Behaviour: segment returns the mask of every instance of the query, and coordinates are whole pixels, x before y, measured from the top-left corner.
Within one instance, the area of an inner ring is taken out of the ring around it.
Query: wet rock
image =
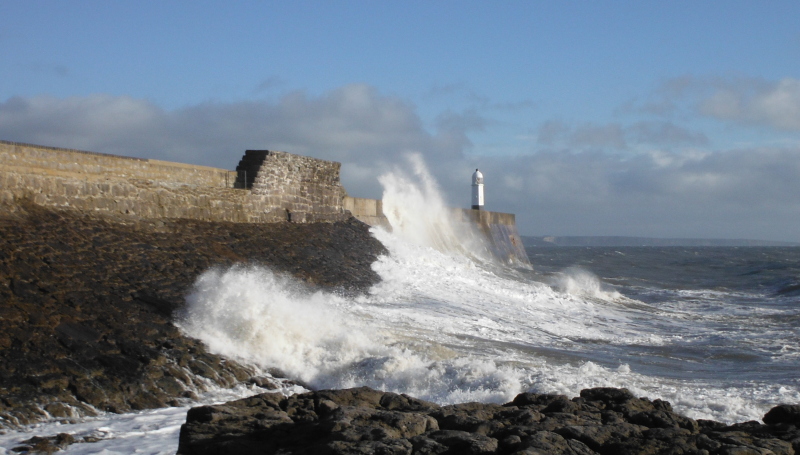
[[[535,408],[537,410],[542,410],[555,401],[562,400],[567,400],[569,399],[564,395],[540,394],[530,393],[522,393],[517,395],[513,401],[509,404],[521,407],[526,406]]]
[[[567,454],[572,455],[621,454],[795,454],[794,442],[800,438],[795,427],[787,424],[763,425],[753,422],[730,425],[708,421],[695,421],[673,412],[668,403],[634,396],[624,389],[588,389],[572,400],[558,395],[521,394],[505,405],[474,403],[440,406],[409,397],[365,388],[311,392],[287,398],[266,394],[217,406],[207,406],[190,410],[181,432],[179,454],[187,455],[213,453],[270,454],[288,453],[305,454],[357,454],[376,453],[409,454]]]
[[[605,445],[630,439],[637,439],[642,437],[642,429],[639,425],[623,424],[609,425],[567,426],[556,429],[554,432],[567,439],[580,441],[592,450],[599,450]]]
[[[65,433],[61,433],[51,437],[45,437],[35,436],[22,442],[22,444],[11,449],[12,452],[35,454],[51,454],[64,449],[71,444],[75,443],[76,441],[72,435]]]
[[[772,425],[784,423],[796,426],[800,426],[800,405],[778,405],[767,412],[763,418],[764,423]]]
[[[480,434],[454,430],[440,430],[426,434],[427,438],[447,448],[446,453],[473,455],[495,454],[499,445],[496,439]]]
[[[486,435],[486,434],[493,433],[505,426],[503,422],[494,420],[496,414],[506,411],[504,407],[497,405],[478,403],[467,403],[442,407],[442,408],[431,413],[431,416],[436,419],[440,428],[444,430],[453,430],[464,431]]]
[[[284,448],[312,453],[372,453],[364,450],[376,450],[380,453],[411,453],[412,445],[409,439],[429,431],[437,431],[436,421],[426,414],[417,411],[438,409],[435,405],[400,395],[381,392],[366,388],[344,390],[331,390],[307,393],[286,398],[277,394],[264,394],[216,406],[205,406],[191,409],[181,430],[179,453],[246,453],[248,447],[262,447],[263,453],[273,453]]]

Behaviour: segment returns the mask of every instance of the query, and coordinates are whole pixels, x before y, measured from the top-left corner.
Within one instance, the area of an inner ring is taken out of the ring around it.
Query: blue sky
[[[667,237],[747,238],[800,241],[800,2],[671,2],[431,1],[231,2],[137,2],[1,1],[0,14],[0,139],[233,168],[246,148],[275,149],[343,162],[342,180],[351,196],[381,197],[377,176],[405,163],[406,153],[421,153],[452,206],[468,206],[471,171],[480,166],[486,177],[487,209],[517,213],[520,232],[532,235],[625,235]]]

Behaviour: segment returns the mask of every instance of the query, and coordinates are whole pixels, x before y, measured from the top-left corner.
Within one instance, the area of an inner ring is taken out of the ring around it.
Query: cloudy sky
[[[657,237],[744,238],[800,242],[800,1],[501,1],[363,1],[145,2],[61,1],[0,1],[0,139],[192,163],[233,169],[245,149],[275,149],[343,162],[342,180],[351,196],[380,198],[382,190],[376,177],[404,164],[408,153],[422,153],[451,206],[469,206],[471,173],[477,166],[485,173],[487,209],[516,213],[522,235],[616,235]]]

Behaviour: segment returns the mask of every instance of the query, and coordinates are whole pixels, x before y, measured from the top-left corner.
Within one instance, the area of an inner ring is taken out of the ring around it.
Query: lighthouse
[[[472,210],[482,210],[484,205],[484,188],[483,175],[477,168],[472,177]]]

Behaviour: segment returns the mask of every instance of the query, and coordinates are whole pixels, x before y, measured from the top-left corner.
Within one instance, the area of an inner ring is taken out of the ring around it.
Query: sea
[[[384,208],[393,230],[372,228],[372,234],[389,250],[372,265],[382,280],[363,295],[308,290],[294,279],[266,268],[243,265],[207,270],[187,292],[187,305],[177,322],[185,334],[203,340],[212,351],[258,366],[267,374],[280,374],[313,389],[368,386],[446,404],[475,401],[505,403],[521,392],[556,393],[573,397],[589,387],[625,387],[638,396],[668,400],[677,411],[695,419],[711,419],[729,423],[758,420],[778,403],[800,404],[800,247],[527,247],[530,264],[497,260],[469,227],[450,223],[441,193],[420,160],[414,158],[408,167],[382,176]],[[8,453],[24,439],[64,432],[98,441],[70,445],[65,452],[79,454],[176,453],[180,426],[191,403],[187,406],[120,415],[107,414],[73,423],[48,422],[0,435],[0,454]],[[232,390],[207,390],[200,402],[216,403],[265,391],[257,388],[240,386]],[[295,385],[278,393],[295,393],[304,389]]]

